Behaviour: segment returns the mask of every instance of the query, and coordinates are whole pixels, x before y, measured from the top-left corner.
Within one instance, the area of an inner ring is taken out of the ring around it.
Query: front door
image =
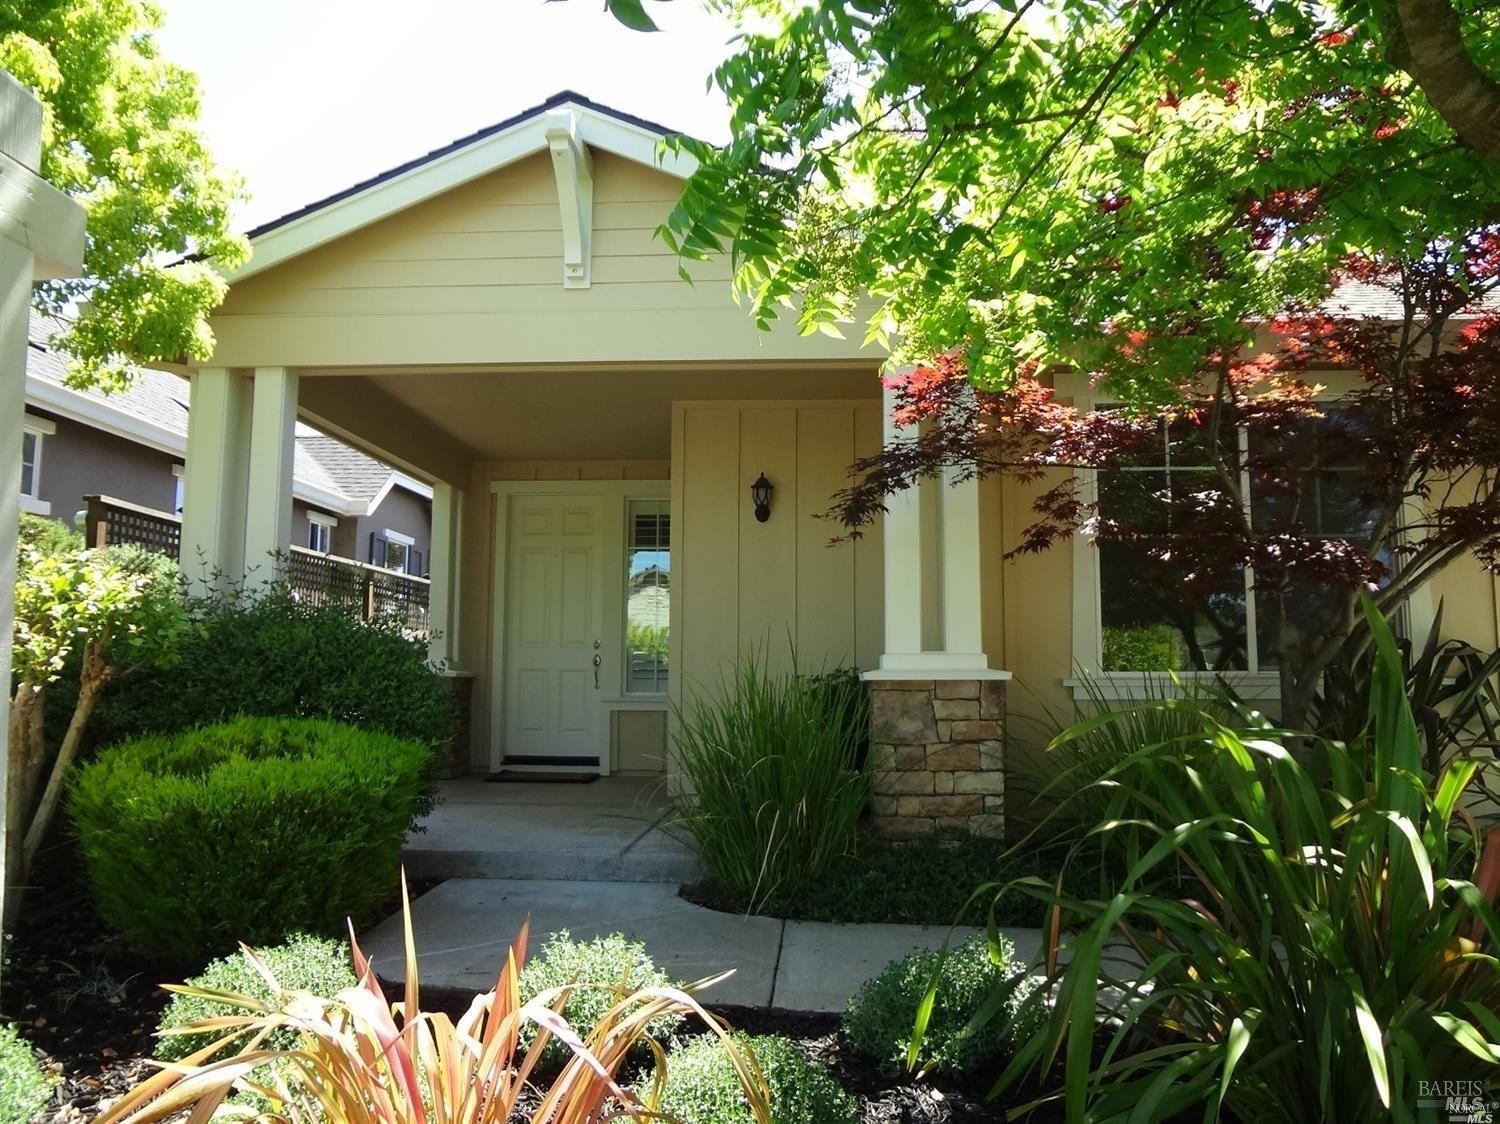
[[[507,551],[504,729],[506,765],[607,769],[600,687],[602,628],[601,534],[604,506],[600,495],[570,495],[518,495],[510,497]]]

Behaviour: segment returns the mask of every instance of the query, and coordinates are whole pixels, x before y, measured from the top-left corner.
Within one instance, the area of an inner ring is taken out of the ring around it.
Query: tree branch
[[[1479,67],[1464,41],[1459,15],[1450,0],[1380,0],[1373,6],[1385,41],[1387,61],[1413,77],[1432,105],[1469,149],[1500,164],[1500,83]]]

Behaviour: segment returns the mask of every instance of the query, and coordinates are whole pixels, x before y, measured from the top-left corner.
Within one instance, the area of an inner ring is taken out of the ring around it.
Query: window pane
[[[626,602],[626,691],[663,694],[667,691],[670,602],[670,519],[667,500],[630,501],[627,534]]]
[[[21,475],[20,493],[35,498],[37,485],[36,472],[36,463],[39,439],[37,434],[30,432],[23,432]]]
[[[1143,550],[1124,544],[1103,543],[1098,547],[1101,572],[1102,667],[1106,671],[1138,671],[1191,670],[1206,671],[1245,670],[1247,666],[1246,633],[1246,597],[1242,573],[1235,573],[1218,588],[1205,594],[1189,595],[1172,569],[1150,558]]]

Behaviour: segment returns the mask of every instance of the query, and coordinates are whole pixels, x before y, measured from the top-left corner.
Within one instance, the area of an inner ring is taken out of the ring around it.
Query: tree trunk
[[[78,698],[67,729],[51,768],[46,788],[30,819],[22,848],[22,874],[28,875],[44,841],[59,804],[71,767],[81,745],[83,735],[99,694],[109,677],[109,670],[96,643],[90,640],[85,646]]]
[[[1412,76],[1433,107],[1453,129],[1465,147],[1500,164],[1500,83],[1482,70],[1469,51],[1463,37],[1460,18],[1450,0],[1379,0],[1374,7],[1390,62]]]
[[[18,685],[12,701],[7,749],[8,757],[5,852],[3,859],[6,873],[3,928],[13,932],[18,922],[26,872],[23,856],[23,843],[35,797],[41,762],[45,753],[41,719],[45,689],[23,681]]]

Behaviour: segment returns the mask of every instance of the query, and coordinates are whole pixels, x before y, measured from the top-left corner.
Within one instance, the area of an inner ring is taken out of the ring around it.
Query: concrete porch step
[[[407,842],[402,857],[409,877],[667,883],[691,882],[699,875],[699,864],[692,847],[661,829],[668,812],[658,779],[611,776],[586,785],[489,783],[475,777],[443,782],[439,787],[440,804]]]

